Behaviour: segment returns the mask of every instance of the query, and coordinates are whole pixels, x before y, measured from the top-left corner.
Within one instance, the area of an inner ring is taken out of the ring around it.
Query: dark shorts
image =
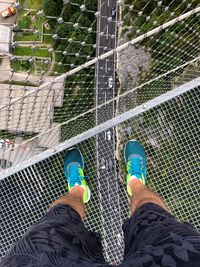
[[[87,230],[84,226],[79,215],[70,206],[61,205],[53,208],[28,231],[22,239],[13,245],[1,263],[0,267],[57,267],[84,267],[109,266],[105,261],[102,252],[101,242],[99,236]],[[171,267],[183,267],[188,266],[195,267],[200,266],[200,234],[191,225],[182,223],[178,221],[171,215],[159,206],[151,203],[148,203],[141,206],[131,218],[125,222],[123,227],[125,240],[124,262],[119,266],[150,267],[166,266]]]

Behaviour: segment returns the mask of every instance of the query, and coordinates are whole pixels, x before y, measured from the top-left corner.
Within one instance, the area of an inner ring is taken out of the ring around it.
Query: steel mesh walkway
[[[198,218],[199,208],[198,156],[199,140],[198,134],[199,128],[198,115],[196,111],[199,105],[199,89],[195,88],[183,94],[146,111],[142,112],[135,116],[133,111],[133,116],[129,119],[117,125],[116,130],[118,131],[117,148],[116,152],[117,166],[115,180],[110,179],[109,173],[105,172],[99,183],[98,175],[99,171],[96,160],[96,144],[97,136],[93,136],[75,145],[84,153],[86,168],[86,173],[89,177],[88,182],[92,190],[92,199],[90,203],[87,207],[87,218],[85,222],[88,228],[101,233],[103,237],[105,253],[108,260],[112,262],[121,260],[123,250],[122,231],[118,226],[128,217],[128,199],[126,192],[124,183],[125,167],[123,159],[123,147],[127,140],[135,138],[139,140],[144,146],[148,156],[148,185],[165,199],[172,213],[181,220],[191,222],[198,230],[200,227]],[[1,181],[1,203],[2,211],[1,222],[3,237],[2,235],[1,251],[2,255],[11,244],[18,238],[38,219],[46,212],[48,206],[55,198],[67,191],[63,169],[63,160],[65,150],[59,153],[10,176]],[[115,229],[115,235],[110,237],[110,229]],[[107,162],[106,155],[109,155],[110,151],[105,151],[105,157]],[[108,189],[109,186],[110,194],[104,194]],[[115,240],[111,246],[110,239]],[[117,182],[117,189],[115,185]],[[106,219],[107,224],[104,223]]]

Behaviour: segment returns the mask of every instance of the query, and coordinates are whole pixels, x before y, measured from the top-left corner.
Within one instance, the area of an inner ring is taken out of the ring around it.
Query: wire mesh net
[[[151,109],[143,112],[119,124],[115,128],[109,128],[99,134],[75,145],[83,152],[85,163],[85,173],[89,177],[88,183],[92,191],[92,200],[87,206],[87,214],[85,223],[88,228],[102,234],[104,251],[104,255],[109,262],[121,262],[123,250],[123,241],[122,224],[129,214],[128,203],[128,198],[124,181],[125,173],[125,165],[123,157],[123,149],[126,142],[131,139],[138,139],[145,148],[148,158],[148,186],[161,195],[167,203],[173,215],[181,220],[190,222],[198,229],[200,229],[198,217],[199,209],[199,198],[198,193],[199,189],[198,174],[198,147],[199,139],[198,135],[199,125],[198,121],[199,89],[197,88]],[[10,245],[16,240],[39,218],[46,212],[49,205],[53,200],[67,191],[63,167],[65,150],[59,153],[10,176],[2,180],[0,185],[2,214],[1,220],[2,232],[1,254],[3,255]],[[112,147],[105,149],[104,143],[108,140],[111,131],[118,131],[116,143],[114,150]],[[104,154],[99,158],[97,151],[101,144]]]
[[[123,248],[121,224],[128,215],[128,199],[123,185],[124,169],[122,157],[123,146],[129,138],[138,138],[146,148],[149,159],[149,185],[166,199],[173,213],[180,219],[188,220],[199,228],[197,211],[199,207],[197,176],[198,98],[200,47],[200,24],[199,20],[200,8],[198,0],[189,1],[169,0],[158,1],[120,0],[41,0],[35,1],[29,0],[11,1],[0,3],[0,95],[0,149],[1,205],[3,209],[2,225],[5,237],[0,249],[2,256],[13,241],[25,232],[27,228],[43,214],[52,200],[66,191],[62,162],[64,151],[63,143],[71,140],[83,150],[86,161],[86,171],[91,178],[89,182],[93,192],[93,198],[89,206],[86,224],[89,228],[102,233],[105,256],[109,262],[119,262],[122,256]],[[191,81],[195,81],[192,90],[157,107],[154,102],[150,111],[140,110],[137,116],[133,114],[131,119],[124,118],[109,129],[105,124],[143,104],[146,109],[146,102],[167,92],[171,92],[182,85],[186,85]],[[90,138],[79,141],[91,128]],[[9,6],[13,6],[15,11],[12,15],[9,10]],[[51,157],[51,151],[54,155],[58,150],[62,151]],[[98,124],[103,127],[97,129]]]
[[[67,121],[78,128],[74,127],[70,134],[75,135],[110,119],[119,113],[134,107],[199,76],[199,15],[200,9],[198,1],[116,1],[66,0],[22,1],[16,2],[10,3],[2,3],[0,8],[8,12],[8,8],[11,4],[15,10],[15,15],[8,14],[7,18],[1,18],[2,33],[5,37],[5,28],[10,32],[8,40],[1,39],[1,51],[0,80],[1,84],[0,119],[1,155],[2,160],[1,171],[36,155],[48,148],[52,148],[69,137],[65,125]],[[47,139],[47,132],[50,128],[53,138]]]

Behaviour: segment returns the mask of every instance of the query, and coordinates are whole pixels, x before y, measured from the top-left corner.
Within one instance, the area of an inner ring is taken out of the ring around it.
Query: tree
[[[56,17],[60,16],[63,6],[63,0],[43,0],[43,10],[46,16],[51,16]]]

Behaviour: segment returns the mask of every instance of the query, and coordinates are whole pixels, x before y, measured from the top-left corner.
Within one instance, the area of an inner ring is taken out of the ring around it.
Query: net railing
[[[128,199],[124,185],[123,147],[128,139],[138,139],[144,146],[149,158],[148,168],[149,186],[163,196],[175,216],[182,220],[187,220],[199,229],[198,214],[199,205],[197,172],[198,128],[200,57],[200,8],[199,1],[158,0],[101,0],[97,1],[89,0],[10,0],[9,3],[4,2],[0,3],[0,12],[7,9],[11,4],[15,9],[15,14],[6,18],[0,17],[0,193],[1,197],[3,240],[0,245],[0,252],[2,257],[10,245],[22,235],[47,209],[49,204],[57,197],[64,193],[67,189],[63,171],[63,157],[66,150],[72,146],[77,146],[83,151],[86,161],[86,169],[93,194],[92,202],[87,207],[88,216],[85,222],[87,227],[102,234],[105,257],[110,262],[120,262],[123,251],[123,237],[120,224],[128,217]]]
[[[143,1],[100,1],[82,0],[69,1],[55,0],[33,1],[29,0],[25,1],[13,2],[17,14],[8,18],[1,18],[1,26],[12,31],[11,37],[8,42],[0,41],[2,46],[0,71],[1,93],[0,104],[1,172],[41,153],[48,148],[52,148],[68,138],[104,122],[118,114],[143,103],[151,99],[199,76],[199,19],[200,9],[198,1]],[[75,125],[69,134],[65,125]],[[4,52],[3,46],[9,47],[9,53]],[[6,8],[9,4],[4,3],[1,8]],[[48,129],[52,134],[47,136]]]

